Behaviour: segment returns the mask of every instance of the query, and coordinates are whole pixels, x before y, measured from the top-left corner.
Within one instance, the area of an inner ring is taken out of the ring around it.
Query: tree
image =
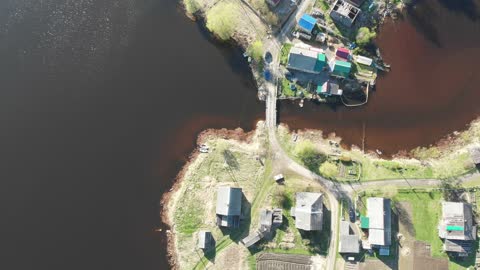
[[[370,43],[372,39],[373,39],[377,36],[376,35],[375,31],[370,31],[370,29],[366,27],[361,27],[358,31],[356,37],[356,41],[359,46],[364,46]]]
[[[198,11],[200,7],[199,6],[198,2],[195,0],[184,0],[184,2],[185,8],[188,14],[193,14]]]
[[[223,40],[227,40],[231,38],[235,32],[235,28],[238,23],[238,17],[236,13],[237,8],[234,3],[229,3],[221,2],[207,12],[207,28],[216,35],[219,39]]]
[[[247,52],[257,63],[261,62],[261,61],[263,57],[263,53],[264,49],[262,41],[258,40],[257,40],[254,42],[248,47]]]
[[[330,179],[334,179],[337,175],[338,177],[338,168],[336,164],[328,161],[322,164],[319,169],[320,173],[325,177]]]
[[[302,162],[307,168],[314,172],[318,171],[319,165],[325,161],[326,160],[326,156],[319,152],[315,147],[310,141],[306,140],[301,142],[297,144],[295,148],[294,153]]]

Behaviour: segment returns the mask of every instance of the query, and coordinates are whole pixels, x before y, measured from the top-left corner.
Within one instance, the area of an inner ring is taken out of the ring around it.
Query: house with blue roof
[[[301,31],[311,34],[316,25],[317,21],[316,19],[311,16],[307,14],[304,14],[300,19],[298,23],[298,26]]]

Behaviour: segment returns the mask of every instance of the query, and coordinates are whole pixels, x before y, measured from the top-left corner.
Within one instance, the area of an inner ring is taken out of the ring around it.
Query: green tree
[[[234,3],[229,3],[221,2],[207,12],[207,28],[216,35],[219,39],[223,40],[227,40],[231,38],[235,32],[235,28],[238,23],[238,17],[236,13],[237,8]]]
[[[337,175],[338,177],[338,168],[336,164],[335,163],[329,162],[328,161],[321,164],[320,169],[319,167],[320,174],[327,178],[332,179],[334,179]]]
[[[185,8],[188,14],[192,14],[198,11],[200,7],[197,1],[195,0],[184,0],[184,2]]]
[[[377,36],[376,35],[375,31],[371,31],[369,28],[365,27],[361,27],[358,31],[356,37],[356,41],[359,46],[364,46],[370,43],[372,39],[373,39]]]
[[[262,41],[258,40],[257,40],[254,42],[248,47],[247,52],[256,62],[261,62],[263,58],[263,55],[264,49]]]
[[[317,172],[319,167],[321,163],[325,162],[326,158],[326,156],[319,152],[318,151],[313,144],[309,141],[301,141],[295,148],[294,153],[302,162],[306,167],[312,171]]]

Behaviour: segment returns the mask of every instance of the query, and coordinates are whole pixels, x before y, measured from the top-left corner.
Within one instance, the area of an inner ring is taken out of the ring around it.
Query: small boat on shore
[[[201,146],[200,144],[199,151],[202,153],[207,153],[209,152],[209,148],[206,144],[202,144]]]

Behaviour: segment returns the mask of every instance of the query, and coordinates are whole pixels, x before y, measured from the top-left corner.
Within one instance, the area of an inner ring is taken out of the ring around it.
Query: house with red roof
[[[338,48],[336,51],[336,59],[338,60],[347,61],[349,60],[350,52],[348,49],[344,48]]]

